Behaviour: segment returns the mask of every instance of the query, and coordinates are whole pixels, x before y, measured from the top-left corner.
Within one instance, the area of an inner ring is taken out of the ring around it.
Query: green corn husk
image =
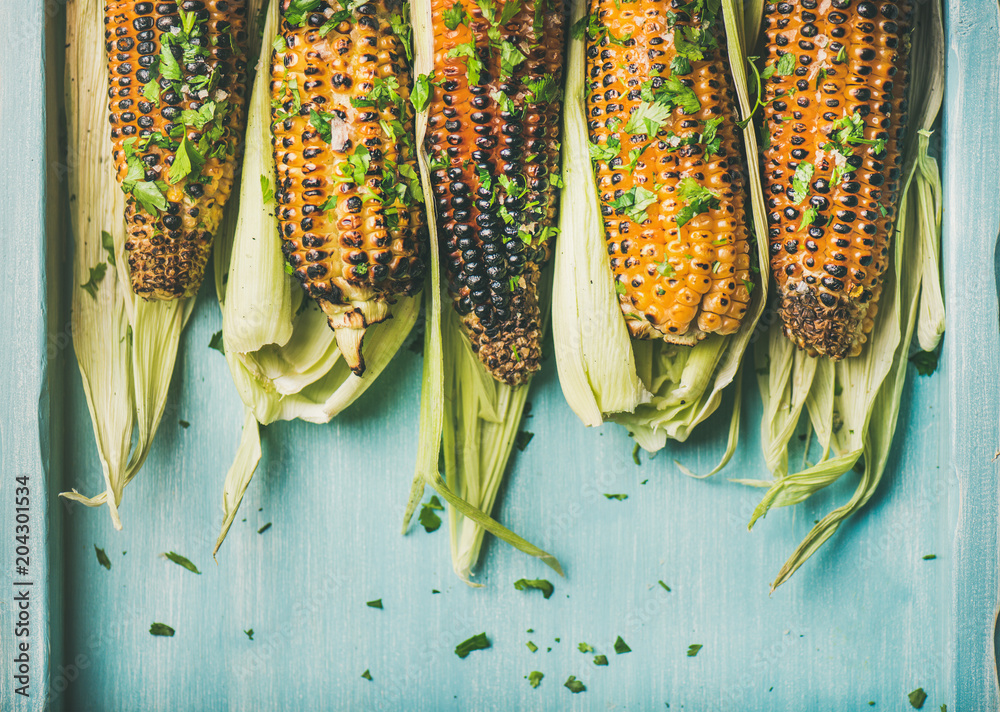
[[[755,356],[764,411],[762,439],[765,460],[774,480],[736,480],[745,484],[769,489],[751,517],[750,527],[772,507],[795,505],[832,483],[863,461],[863,471],[852,499],[820,520],[779,571],[771,590],[785,582],[836,531],[841,523],[870,499],[883,474],[896,425],[911,343],[916,329],[921,349],[935,349],[944,331],[944,307],[941,295],[939,259],[942,191],[937,162],[927,154],[931,128],[938,114],[943,94],[944,44],[940,4],[934,2],[917,5],[912,39],[910,88],[911,130],[904,151],[906,180],[899,204],[899,217],[892,247],[894,269],[887,272],[874,330],[861,355],[835,363],[826,358],[809,358],[782,335],[779,319],[771,323],[767,339],[758,340]],[[804,407],[808,414],[812,433],[823,451],[818,463],[789,475],[789,442],[797,427]]]
[[[75,163],[69,175],[69,191],[72,196],[71,224],[75,242],[72,303],[72,328],[74,347],[93,424],[106,490],[91,498],[72,490],[60,496],[94,507],[107,504],[116,530],[122,527],[119,513],[124,487],[138,474],[148,454],[164,410],[181,333],[193,309],[194,300],[146,301],[132,293],[125,254],[124,196],[115,178],[107,116],[107,65],[103,5],[73,0],[67,4],[66,104],[69,152]]]
[[[365,374],[361,378],[353,374],[343,359],[324,313],[313,303],[304,304],[304,292],[286,272],[274,200],[264,202],[261,178],[274,186],[274,171],[270,131],[270,61],[273,41],[278,31],[279,3],[275,0],[267,5],[258,69],[250,97],[245,153],[238,202],[238,216],[223,227],[215,244],[215,276],[217,293],[223,316],[223,338],[228,366],[246,410],[241,441],[224,484],[222,531],[215,546],[215,553],[223,543],[261,456],[259,427],[275,421],[299,419],[315,423],[326,423],[358,399],[387,366],[414,326],[420,309],[420,296],[399,299],[390,309],[391,318],[370,328],[364,340]],[[250,3],[261,7],[261,0]]]
[[[528,384],[514,388],[495,382],[472,352],[447,296],[442,294],[435,208],[424,141],[428,112],[422,111],[416,116],[416,138],[431,241],[431,267],[427,290],[431,297],[427,302],[419,445],[416,470],[404,516],[404,534],[427,485],[448,502],[453,567],[457,575],[472,587],[480,585],[470,581],[486,531],[526,553],[539,559],[563,575],[558,559],[500,525],[490,515],[516,435],[528,391]],[[430,0],[411,0],[410,8],[414,34],[414,76],[429,75],[433,69],[434,39]],[[439,472],[439,461],[443,460],[446,479]]]
[[[740,362],[766,301],[766,276],[752,293],[752,303],[738,333],[730,336],[710,336],[692,347],[630,338],[621,312],[608,259],[596,182],[589,156],[585,104],[585,39],[571,39],[567,56],[567,78],[564,129],[563,204],[573,208],[561,211],[560,236],[556,246],[553,300],[553,330],[560,381],[566,401],[587,426],[598,426],[607,419],[624,425],[642,448],[652,452],[664,447],[668,438],[681,442],[719,406],[723,389],[739,377]],[[726,0],[722,5],[731,67],[740,111],[744,117],[751,111],[746,76],[744,18],[735,0]],[[744,131],[748,168],[748,216],[752,215],[759,274],[766,275],[766,229],[754,127],[749,123]],[[740,397],[738,388],[727,449],[719,468],[732,456],[738,439]],[[572,1],[571,24],[586,16],[587,0]]]

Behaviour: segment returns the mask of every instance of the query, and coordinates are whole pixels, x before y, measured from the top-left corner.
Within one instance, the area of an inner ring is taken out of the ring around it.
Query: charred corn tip
[[[244,0],[185,0],[184,4],[110,0],[105,7],[106,47],[109,60],[109,103],[113,156],[119,181],[128,196],[126,206],[127,237],[125,244],[133,292],[146,299],[170,299],[193,296],[201,285],[213,235],[221,221],[223,208],[230,195],[241,142],[244,113],[246,24]]]
[[[835,360],[860,354],[874,323],[884,273],[887,268],[902,164],[901,152],[907,112],[909,2],[850,2],[834,0],[820,9],[783,3],[765,5],[765,26],[768,42],[766,63],[777,70],[766,83],[765,131],[772,137],[764,155],[772,274],[777,282],[784,333],[810,355],[824,355]]]
[[[406,63],[407,49],[394,29],[406,20],[397,2],[374,0],[345,8],[338,3],[321,2],[306,13],[286,2],[272,60],[272,137],[276,182],[275,191],[284,255],[307,294],[317,300],[328,317],[343,356],[356,375],[364,374],[363,339],[367,328],[388,318],[388,308],[397,296],[410,296],[420,290],[428,242],[416,157],[412,107],[409,100],[412,82]]]
[[[615,0],[591,0],[587,47],[589,128],[609,257],[622,310],[631,335],[691,346],[711,333],[730,334],[737,331],[750,302],[750,245],[745,220],[742,160],[737,137],[733,97],[719,21],[706,4],[699,16],[657,0],[620,3]]]
[[[540,271],[549,258],[555,232],[556,194],[552,179],[558,168],[564,16],[561,3],[544,0],[500,0],[494,4],[469,0],[432,0],[435,41],[435,84],[429,106],[426,143],[441,239],[442,261],[449,290],[464,330],[485,368],[499,381],[513,385],[523,383],[539,366],[541,319],[537,295]]]

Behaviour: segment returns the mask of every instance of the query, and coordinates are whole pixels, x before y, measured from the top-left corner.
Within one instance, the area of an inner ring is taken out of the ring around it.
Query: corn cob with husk
[[[425,269],[426,232],[413,135],[413,111],[409,99],[412,81],[406,62],[406,49],[392,24],[399,21],[399,3],[385,0],[346,5],[308,0],[284,0],[280,35],[274,44],[272,67],[272,125],[277,199],[283,250],[292,272],[327,315],[345,359],[357,376],[365,373],[362,342],[366,329],[389,318],[389,306],[396,296],[411,296],[419,290]]]
[[[555,173],[558,169],[564,19],[561,3],[550,0],[458,0],[434,0],[431,8],[435,32],[433,90],[430,100],[425,146],[429,155],[443,262],[448,288],[474,350],[493,378],[510,385],[522,384],[539,368],[542,317],[538,297],[541,270],[550,257],[556,207]]]
[[[935,349],[945,326],[938,255],[942,212],[940,174],[928,146],[943,96],[945,47],[940,3],[879,2],[755,3],[766,30],[768,60],[760,74],[766,85],[757,105],[765,104],[763,132],[772,267],[779,287],[781,316],[757,345],[755,359],[764,412],[760,441],[772,480],[738,480],[768,490],[752,515],[751,526],[772,508],[795,505],[849,473],[860,472],[853,495],[818,521],[778,573],[771,589],[782,584],[834,534],[845,519],[863,507],[873,495],[889,461],[915,332],[923,349]],[[794,447],[804,409],[808,414],[804,447]],[[793,450],[801,449],[801,468],[788,466]],[[909,114],[914,131],[903,132]],[[811,451],[812,433],[819,447]]]
[[[662,0],[620,3],[615,0],[591,0],[587,34],[587,112],[609,257],[621,306],[631,335],[690,345],[713,333],[728,335],[737,332],[751,299],[749,236],[744,208],[744,183],[729,70],[725,58],[717,8],[703,1],[674,7]]]
[[[133,291],[143,298],[165,300],[194,296],[202,282],[213,236],[221,221],[223,208],[230,195],[241,144],[244,113],[246,22],[244,0],[184,0],[180,3],[113,0],[105,8],[105,35],[110,79],[109,102],[113,155],[118,180],[128,196],[125,213],[129,234],[125,243]]]
[[[767,194],[771,269],[778,286],[779,310],[787,337],[810,354],[838,359],[859,354],[874,325],[896,215],[907,107],[910,2],[831,2],[820,8],[815,0],[798,3],[765,4],[766,60],[775,70],[765,86],[765,118],[770,131],[770,145],[765,152],[765,190]]]

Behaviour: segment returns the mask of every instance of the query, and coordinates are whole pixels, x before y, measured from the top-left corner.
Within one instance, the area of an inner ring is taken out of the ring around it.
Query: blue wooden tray
[[[941,366],[931,378],[909,374],[892,457],[879,493],[790,582],[769,598],[767,584],[815,518],[846,498],[851,482],[814,497],[806,506],[774,512],[750,534],[745,525],[760,493],[727,482],[725,476],[762,477],[757,408],[745,413],[740,451],[723,475],[703,483],[682,476],[671,459],[705,471],[723,450],[724,417],[712,418],[693,441],[634,465],[630,441],[619,427],[585,430],[563,402],[551,358],[532,388],[531,445],[515,456],[496,512],[501,521],[558,556],[567,570],[550,599],[512,587],[516,578],[556,577],[541,564],[493,540],[487,543],[479,572],[485,589],[469,589],[451,573],[446,531],[398,533],[416,450],[420,356],[404,349],[363,400],[328,426],[282,423],[265,428],[262,464],[216,565],[209,555],[220,524],[221,484],[239,439],[243,411],[222,356],[207,347],[221,320],[208,284],[184,335],[166,415],[148,464],[124,495],[122,532],[114,532],[106,512],[64,503],[55,494],[72,486],[91,494],[102,489],[92,431],[69,338],[68,269],[71,248],[57,210],[46,212],[67,162],[56,144],[61,119],[54,108],[60,80],[54,46],[61,38],[59,3],[0,4],[0,232],[6,286],[0,291],[0,455],[2,459],[0,557],[0,708],[10,710],[561,709],[817,710],[908,709],[907,693],[920,686],[928,693],[924,709],[998,710],[993,624],[998,597],[998,424],[1000,420],[1000,355],[995,246],[1000,223],[1000,33],[995,0],[950,0],[947,7],[948,81],[942,129],[946,209],[944,255],[949,323]],[[28,477],[31,551],[28,575],[15,570],[16,477]],[[30,698],[16,694],[18,644],[29,644]],[[493,646],[459,660],[454,645],[482,631]],[[29,590],[30,624],[26,637],[17,637],[18,594]],[[203,571],[198,576],[158,557],[164,550],[182,553]],[[576,648],[583,641],[610,659],[604,668]],[[149,635],[154,620],[176,628],[172,639]],[[573,695],[563,684],[573,674],[587,690]],[[99,566],[93,546],[107,550],[112,569]],[[546,676],[535,690],[524,677],[536,669]],[[618,635],[632,652],[614,654]],[[626,502],[605,499],[609,492],[629,494]],[[696,658],[686,654],[690,644],[704,645]],[[364,605],[381,598],[383,611]]]

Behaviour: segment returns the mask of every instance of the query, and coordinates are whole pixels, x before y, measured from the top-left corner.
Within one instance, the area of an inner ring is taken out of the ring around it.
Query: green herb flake
[[[254,632],[253,628],[246,630],[243,631],[247,636],[250,641],[253,641]]]
[[[691,644],[688,648],[686,655],[689,657],[693,657],[697,656],[699,652],[704,646],[700,644]]]
[[[621,636],[618,636],[614,644],[614,649],[616,654],[622,654],[631,652],[631,648],[627,644],[622,638]]]
[[[534,436],[534,433],[526,430],[522,430],[517,433],[515,440],[515,444],[519,452],[523,452],[531,441]]]
[[[102,231],[102,247],[107,253],[107,261],[110,266],[116,267],[114,238],[111,233],[107,231]]]
[[[225,351],[223,337],[223,332],[220,330],[213,334],[210,340],[209,348],[217,350],[221,354],[225,355]]]
[[[490,649],[491,643],[484,632],[473,636],[457,645],[455,649],[455,653],[459,658],[464,659],[472,652],[478,650]]]
[[[811,180],[814,174],[815,168],[813,164],[803,162],[798,165],[793,176],[792,183],[792,203],[798,205],[807,197]]]
[[[149,630],[149,633],[154,636],[173,637],[175,633],[175,629],[163,623],[153,622]]]
[[[262,194],[262,199],[265,204],[273,201],[275,197],[275,193],[268,179],[265,175],[261,174],[260,177],[260,183]]]
[[[89,269],[89,280],[80,287],[85,290],[95,301],[97,297],[97,290],[98,286],[105,277],[107,270],[107,263],[101,262]]]
[[[104,550],[94,545],[95,553],[99,564],[108,570],[111,570],[111,563],[109,558]]]
[[[595,665],[600,666],[608,666],[608,659],[605,655],[601,654],[595,656],[593,661]]]
[[[938,559],[936,554],[927,554],[922,557],[922,559],[926,561]]]
[[[632,457],[633,461],[636,466],[641,466],[641,462],[639,454],[640,452],[640,445],[635,442],[632,453]]]
[[[925,692],[922,688],[918,688],[908,693],[908,698],[911,706],[916,709],[921,709],[926,701],[927,696]]]
[[[718,194],[704,187],[692,178],[687,177],[678,184],[677,191],[686,204],[677,212],[676,221],[679,228],[698,215],[706,213],[710,210],[717,208],[720,204]]]
[[[789,76],[793,74],[795,67],[795,56],[793,52],[787,52],[781,56],[775,65],[774,72],[777,76]]]
[[[272,527],[272,523],[268,522],[258,529],[258,534],[262,534],[263,533]]]
[[[583,653],[589,653],[594,652],[594,648],[585,642],[578,643],[578,650]]]
[[[842,63],[846,62],[847,60],[846,46],[841,46],[841,47],[836,56],[836,61]]]
[[[373,679],[369,669],[366,669],[361,675],[362,678],[369,681],[372,681]]]
[[[441,518],[437,515],[435,510],[439,511],[443,511],[443,506],[435,494],[427,503],[422,505],[418,520],[427,533],[431,533],[440,528],[442,522]]]
[[[529,652],[535,653],[538,649],[537,645],[536,645],[531,641],[530,640],[526,643],[526,647],[531,651]]]
[[[544,599],[550,598],[554,591],[554,587],[552,583],[545,579],[540,579],[530,580],[522,578],[514,582],[514,588],[519,591],[524,591],[530,589],[534,589],[542,591]]]
[[[432,72],[430,75],[424,74],[418,75],[414,83],[410,98],[411,103],[417,112],[421,112],[425,110],[432,94],[432,88],[434,76]]]
[[[659,580],[658,583],[666,592],[671,592],[671,591],[670,587],[661,580]]]
[[[201,575],[201,573],[198,569],[190,560],[183,556],[171,551],[160,554],[170,561],[184,568],[193,573]]]
[[[541,682],[544,677],[544,674],[538,671],[531,671],[527,677],[530,685],[534,688],[538,688]]]
[[[802,214],[802,220],[798,231],[804,230],[815,222],[818,215],[818,209],[812,206],[810,206],[804,210]]]
[[[586,687],[582,681],[577,680],[575,676],[571,675],[563,685],[575,694],[586,691]]]
[[[366,606],[377,609],[383,610],[383,604],[381,599],[377,599],[375,600],[366,602]]]
[[[628,494],[619,494],[621,493],[613,494],[605,493],[604,495],[607,499],[612,500],[623,501],[628,499]]]
[[[932,375],[936,370],[938,365],[940,353],[940,347],[932,351],[927,351],[919,350],[909,357],[909,361],[913,363],[917,370],[919,375],[924,376]]]

